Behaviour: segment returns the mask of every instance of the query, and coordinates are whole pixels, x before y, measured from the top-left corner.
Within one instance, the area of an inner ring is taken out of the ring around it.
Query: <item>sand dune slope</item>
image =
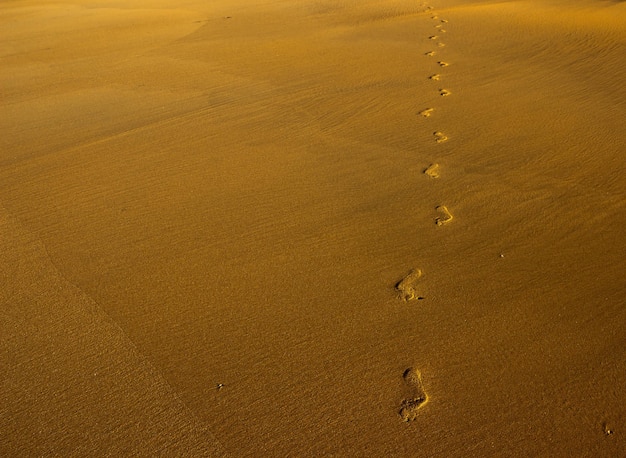
[[[261,456],[618,456],[626,447],[626,284],[624,277],[626,242],[626,129],[626,10],[623,2],[525,1],[502,2],[369,0],[123,2],[80,0],[56,4],[31,0],[0,5],[0,109],[0,202],[2,206],[2,358],[4,363],[1,450],[7,454],[165,454]]]
[[[23,229],[2,209],[0,213],[0,248],[3,260],[0,272],[3,285],[0,298],[2,312],[0,349],[3,363],[2,385],[2,405],[0,409],[0,450],[3,456],[178,456],[187,454],[194,456],[224,456],[224,450],[153,368],[139,353],[121,329],[83,292],[66,281],[50,261],[44,247],[34,236]]]

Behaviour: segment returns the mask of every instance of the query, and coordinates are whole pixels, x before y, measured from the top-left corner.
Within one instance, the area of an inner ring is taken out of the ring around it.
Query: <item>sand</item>
[[[626,448],[626,158],[626,6],[623,2],[558,0],[497,2],[376,0],[226,1],[12,0],[0,4],[0,353],[1,357],[0,450],[1,456],[619,456]]]

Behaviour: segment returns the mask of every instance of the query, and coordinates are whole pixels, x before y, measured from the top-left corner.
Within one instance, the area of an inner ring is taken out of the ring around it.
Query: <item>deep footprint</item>
[[[450,212],[447,208],[448,207],[442,205],[435,208],[442,215],[435,219],[436,225],[441,226],[448,223],[454,219],[453,215]]]
[[[438,131],[439,132],[434,132],[435,139],[437,143],[442,143],[448,140],[448,137],[444,134],[443,133]]]
[[[439,61],[438,64],[441,67],[446,67],[450,65],[448,63],[443,61]]]
[[[452,93],[451,92],[445,89],[439,89],[439,92],[441,96],[448,96]]]
[[[429,167],[425,169],[423,173],[431,178],[439,178],[440,174],[439,173],[439,164],[435,163],[434,163],[429,166]]]
[[[420,115],[424,117],[430,117],[434,110],[434,108],[430,108],[423,110],[418,113]]]
[[[419,371],[413,368],[408,368],[403,375],[404,381],[411,391],[411,395],[402,401],[399,412],[400,416],[404,422],[414,421],[418,414],[419,409],[427,403],[428,397],[424,390]]]
[[[420,300],[424,299],[423,297],[418,295],[416,288],[418,281],[422,275],[422,271],[419,269],[413,269],[401,281],[396,284],[395,288],[398,293],[399,298],[405,301],[416,300]]]

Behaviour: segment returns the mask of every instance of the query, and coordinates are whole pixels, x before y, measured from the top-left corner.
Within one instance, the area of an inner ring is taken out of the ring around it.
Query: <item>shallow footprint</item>
[[[425,55],[428,56],[434,56],[436,54],[435,51],[428,51],[430,52],[426,52]]]
[[[421,300],[425,298],[419,296],[416,290],[416,285],[418,281],[422,275],[422,271],[419,269],[413,269],[401,281],[396,284],[395,288],[398,293],[399,298],[405,301],[414,300]]]
[[[441,47],[445,47],[446,45],[444,43],[440,42],[436,44],[438,45],[436,46]]]
[[[429,167],[425,169],[423,173],[431,178],[438,178],[440,177],[439,170],[439,164],[435,163],[434,163],[429,166]]]
[[[445,89],[439,89],[440,95],[443,96],[447,96],[451,94],[451,92]]]
[[[441,76],[440,74],[434,74],[429,77],[430,80],[439,81]]]
[[[434,35],[430,36],[429,35],[429,40],[435,40],[439,38],[438,36]]]
[[[442,143],[448,140],[448,137],[444,134],[442,132],[436,131],[438,132],[434,132],[433,134],[435,137],[437,143]]]
[[[430,108],[423,110],[418,113],[420,115],[424,117],[430,117],[434,110],[434,108]]]
[[[409,368],[404,371],[403,377],[405,382],[411,391],[411,395],[407,398],[403,400],[400,407],[399,414],[403,421],[407,422],[415,420],[418,414],[418,410],[426,404],[428,400],[428,397],[424,390],[419,371],[413,368]]]
[[[439,206],[435,209],[442,215],[435,219],[435,223],[439,226],[441,226],[448,223],[453,220],[453,216],[449,211],[446,206]]]
[[[449,63],[442,61],[438,61],[440,62],[437,62],[440,67],[446,67],[450,65]]]

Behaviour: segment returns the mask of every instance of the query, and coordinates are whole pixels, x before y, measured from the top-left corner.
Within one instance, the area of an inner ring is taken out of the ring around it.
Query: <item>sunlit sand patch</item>
[[[417,369],[409,368],[403,374],[404,381],[411,391],[411,395],[402,401],[399,413],[400,416],[404,422],[414,421],[418,414],[419,409],[423,407],[428,401],[428,397],[423,387],[420,373]]]
[[[398,293],[399,298],[405,301],[416,300],[420,300],[425,299],[418,294],[416,288],[418,281],[422,275],[422,271],[419,269],[412,269],[401,281],[396,284],[395,288]]]
[[[435,221],[438,226],[441,226],[446,224],[450,222],[454,219],[453,216],[447,208],[448,207],[442,205],[435,208],[440,214],[442,216],[436,217]]]

